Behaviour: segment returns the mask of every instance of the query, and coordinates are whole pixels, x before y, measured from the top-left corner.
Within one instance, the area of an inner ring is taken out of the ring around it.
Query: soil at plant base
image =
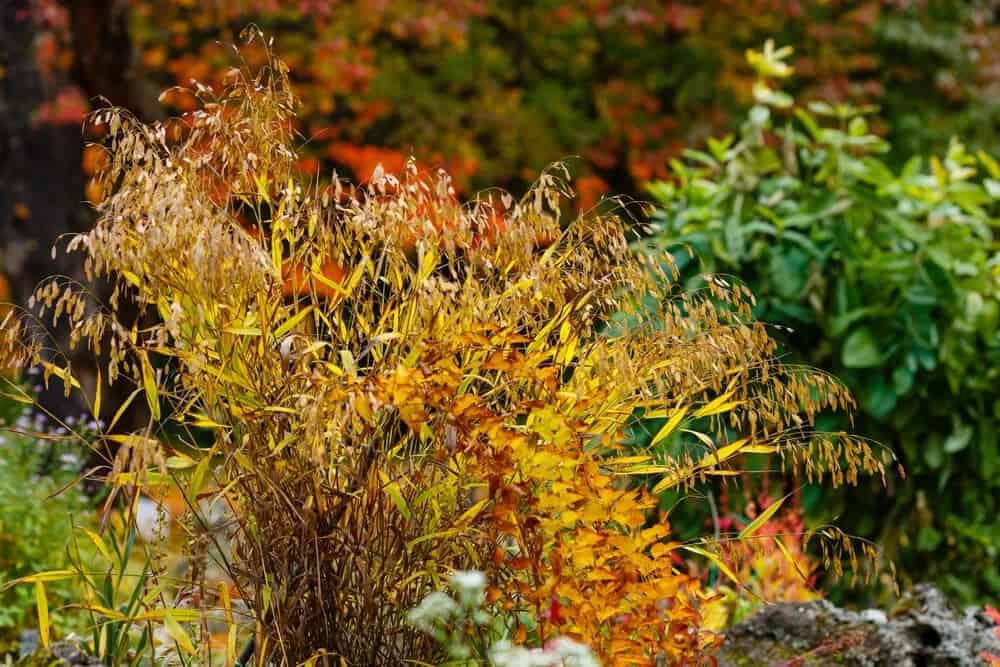
[[[942,593],[930,585],[919,585],[903,597],[890,613],[874,610],[856,612],[841,609],[826,601],[769,605],[749,619],[731,628],[718,658],[720,667],[809,667],[817,665],[842,665],[859,667],[982,667],[987,663],[982,654],[1000,655],[1000,637],[996,634],[997,627],[983,609],[969,607],[961,613],[952,608]]]

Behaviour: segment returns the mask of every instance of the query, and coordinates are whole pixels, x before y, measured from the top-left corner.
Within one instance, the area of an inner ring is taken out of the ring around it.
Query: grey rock
[[[888,622],[888,617],[886,613],[879,609],[868,609],[861,612],[860,616],[865,620],[880,625]]]
[[[98,658],[88,655],[76,644],[69,642],[59,642],[52,645],[50,653],[53,658],[61,660],[63,664],[69,667],[96,667],[103,664]]]
[[[753,617],[731,628],[718,657],[720,667],[809,667],[819,665],[840,665],[858,667],[982,667],[984,651],[1000,655],[1000,639],[996,637],[994,623],[981,609],[969,608],[960,613],[951,608],[943,594],[932,586],[919,584],[901,600],[889,615],[871,609],[860,613],[841,609],[826,601],[768,605]]]
[[[49,649],[37,651],[32,655],[23,658],[17,663],[18,667],[102,667],[103,663],[97,658],[86,653],[75,641],[63,641],[53,642]]]

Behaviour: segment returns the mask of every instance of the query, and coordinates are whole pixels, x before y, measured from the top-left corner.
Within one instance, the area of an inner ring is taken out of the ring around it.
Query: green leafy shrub
[[[912,157],[897,171],[880,158],[891,147],[870,129],[878,125],[875,109],[820,103],[798,105],[772,82],[792,72],[783,62],[789,51],[769,49],[749,57],[760,76],[755,91],[759,104],[751,109],[737,136],[708,140],[706,151],[687,150],[684,160],[672,162],[673,179],[648,186],[661,209],[655,214],[656,235],[642,242],[645,248],[693,248],[709,271],[734,272],[759,298],[755,311],[762,319],[789,327],[783,340],[792,359],[826,369],[845,381],[861,405],[853,430],[890,445],[900,456],[910,478],[892,486],[892,506],[886,509],[883,497],[853,498],[849,506],[812,493],[814,511],[845,512],[847,528],[880,539],[909,579],[932,577],[967,600],[1000,592],[1000,572],[995,565],[1000,537],[1000,448],[998,442],[1000,351],[1000,261],[996,240],[1000,166],[984,153],[971,154],[956,140],[941,159]],[[820,421],[834,429],[848,427],[845,419]],[[679,251],[679,262],[691,259]]]

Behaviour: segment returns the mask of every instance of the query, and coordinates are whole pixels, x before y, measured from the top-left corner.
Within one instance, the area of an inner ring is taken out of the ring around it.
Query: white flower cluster
[[[599,667],[599,661],[588,647],[565,637],[556,638],[541,648],[528,648],[516,645],[494,634],[492,646],[474,647],[468,643],[462,629],[470,624],[488,630],[494,620],[483,607],[487,582],[485,575],[478,571],[457,571],[448,579],[453,595],[438,591],[428,594],[417,607],[410,610],[407,617],[410,624],[444,644],[449,656],[464,665],[482,663],[473,657],[478,654],[485,660],[483,653],[488,653],[489,662],[494,667]]]
[[[566,637],[559,637],[547,643],[544,648],[528,648],[516,646],[505,640],[497,643],[490,649],[490,660],[494,667],[600,667],[600,663],[588,647]]]
[[[429,594],[421,601],[419,605],[408,612],[407,617],[410,624],[425,633],[433,635],[439,624],[446,622],[454,616],[459,609],[458,605],[452,597],[443,592],[436,591]]]

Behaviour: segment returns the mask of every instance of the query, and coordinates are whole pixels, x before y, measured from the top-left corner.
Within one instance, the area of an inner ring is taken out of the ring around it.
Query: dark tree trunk
[[[148,121],[162,118],[162,109],[157,103],[157,90],[143,73],[140,58],[131,41],[128,23],[129,3],[125,0],[69,0],[66,4],[69,11],[75,61],[75,78],[88,97],[105,99],[115,106],[127,107],[141,118]]]
[[[80,126],[34,122],[39,108],[53,98],[59,87],[76,83],[96,107],[107,103],[127,107],[147,121],[160,116],[154,86],[144,78],[128,32],[128,3],[123,0],[67,0],[73,55],[72,81],[52,81],[43,76],[36,62],[34,48],[39,29],[32,21],[31,0],[0,0],[0,131],[0,272],[9,280],[12,301],[24,307],[37,284],[47,276],[62,275],[82,279],[82,255],[59,252],[53,260],[51,250],[62,235],[86,231],[93,222],[93,214],[84,200],[84,177],[81,170],[83,135]],[[41,394],[40,401],[45,409],[63,417],[81,413],[84,407],[78,398],[65,399],[59,381],[53,378],[53,386]],[[95,376],[92,356],[80,349],[71,355],[74,371],[92,393]],[[51,321],[45,323],[55,348],[66,349],[67,336],[64,329],[52,329]],[[114,406],[114,390],[104,404]]]
[[[28,11],[29,0],[6,0],[0,10],[0,59],[4,72],[0,85],[0,249],[2,260],[0,267],[10,280],[13,300],[23,305],[40,279],[55,273],[77,274],[66,257],[51,260],[50,249],[60,234],[85,230],[90,216],[83,202],[83,179],[80,167],[82,141],[80,127],[33,122],[32,118],[42,104],[52,97],[51,83],[44,81],[35,62],[33,45],[36,33]]]
[[[78,259],[61,255],[53,259],[50,252],[60,235],[86,230],[90,215],[83,203],[83,178],[80,167],[81,135],[79,126],[33,122],[37,110],[54,95],[53,82],[45,80],[35,61],[34,46],[37,31],[30,17],[29,0],[9,0],[0,4],[0,63],[4,69],[0,95],[0,268],[9,282],[12,301],[23,306],[39,282],[47,276],[58,274],[79,277]],[[40,398],[47,409],[64,416],[81,412],[80,406],[64,397],[62,388],[54,386]],[[57,334],[55,342],[66,338]]]

